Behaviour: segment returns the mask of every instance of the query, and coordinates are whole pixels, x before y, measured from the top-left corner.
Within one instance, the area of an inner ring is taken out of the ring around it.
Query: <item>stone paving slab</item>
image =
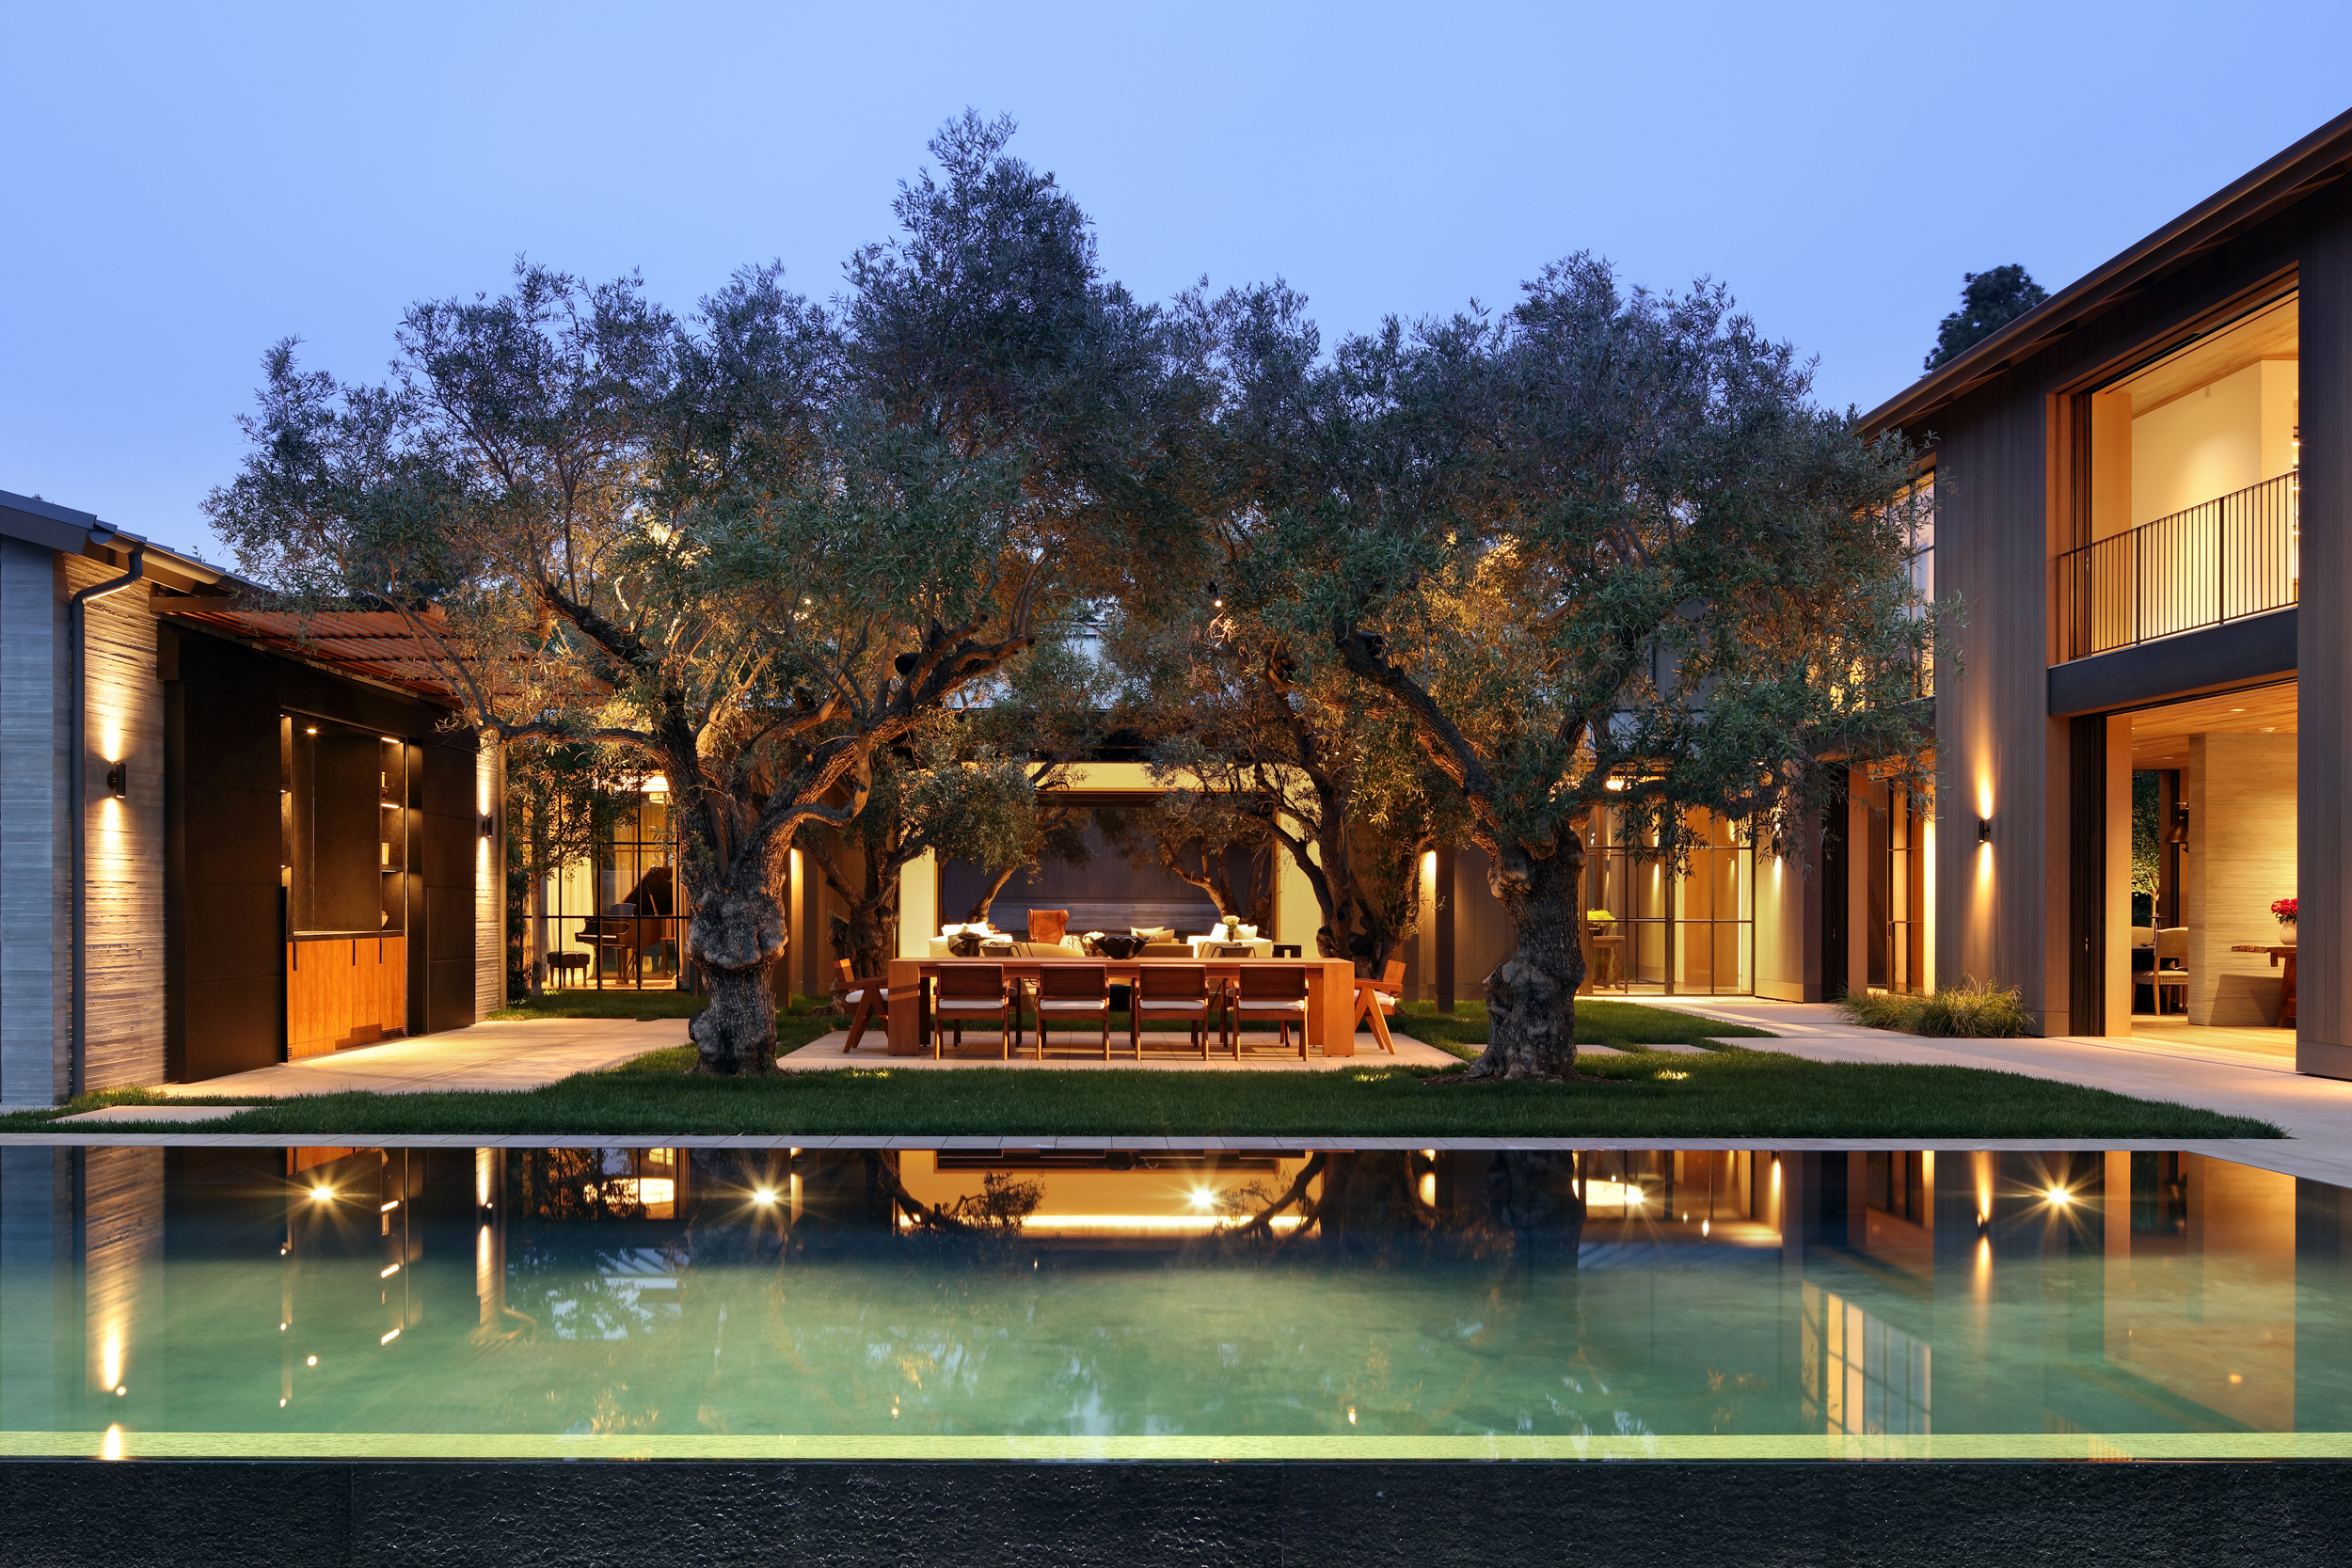
[[[461,1029],[309,1057],[190,1084],[161,1085],[167,1096],[221,1096],[270,1098],[357,1091],[386,1093],[522,1090],[537,1087],[575,1073],[618,1066],[648,1052],[687,1043],[687,1020],[552,1019],[488,1022]]]

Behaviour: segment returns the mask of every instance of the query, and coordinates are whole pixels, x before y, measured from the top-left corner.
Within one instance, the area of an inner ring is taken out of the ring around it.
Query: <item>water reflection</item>
[[[1951,1433],[2222,1433],[2343,1431],[2351,1401],[2344,1192],[2185,1152],[1344,1151],[1082,1153],[668,1148],[134,1148],[0,1149],[0,1428],[11,1433],[251,1433],[834,1434],[1302,1434],[1327,1436],[1800,1434],[1888,1442]]]

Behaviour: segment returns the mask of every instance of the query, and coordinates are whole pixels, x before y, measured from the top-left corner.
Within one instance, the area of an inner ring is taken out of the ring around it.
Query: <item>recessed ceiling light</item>
[[[2229,710],[2234,713],[2242,713],[2248,710],[2244,707],[2233,707]]]

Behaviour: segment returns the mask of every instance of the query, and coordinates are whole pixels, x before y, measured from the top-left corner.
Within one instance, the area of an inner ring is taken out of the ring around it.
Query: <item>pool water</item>
[[[328,1148],[81,1147],[0,1148],[0,1452],[20,1456],[1763,1458],[2344,1456],[2352,1453],[2352,1206],[2343,1190],[2185,1151],[1267,1151],[1249,1154],[742,1148]]]

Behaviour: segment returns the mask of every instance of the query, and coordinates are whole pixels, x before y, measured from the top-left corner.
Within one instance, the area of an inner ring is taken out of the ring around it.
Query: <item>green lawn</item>
[[[1348,1069],[1298,1074],[977,1069],[896,1070],[880,1055],[871,1067],[732,1081],[694,1077],[691,1047],[659,1051],[614,1069],[520,1093],[343,1094],[284,1100],[204,1127],[204,1132],[353,1138],[406,1134],[598,1134],[648,1139],[675,1134],[1263,1135],[1311,1139],[1375,1136],[1758,1138],[1812,1136],[2149,1138],[2280,1136],[2266,1123],[2013,1074],[1956,1068],[1812,1063],[1766,1051],[1725,1048],[1703,1055],[1641,1051],[1640,1045],[1766,1034],[1643,1004],[1588,1001],[1578,1005],[1579,1043],[1613,1045],[1634,1054],[1583,1058],[1584,1082],[1563,1085],[1466,1085],[1451,1082],[1457,1071],[1403,1069],[1375,1054]],[[674,992],[564,992],[500,1017],[688,1016],[702,1000]],[[1396,1027],[1461,1056],[1474,1056],[1486,1037],[1484,1009],[1439,1016],[1428,1004],[1407,1004]],[[70,1110],[151,1101],[146,1090],[89,1095],[69,1106],[0,1117],[0,1131],[35,1131]],[[839,1023],[799,997],[778,1019],[780,1046],[789,1052]]]
[[[1305,1139],[1387,1136],[1797,1137],[1815,1136],[2171,1138],[2280,1135],[2268,1124],[2011,1074],[1956,1068],[1818,1064],[1767,1053],[1731,1049],[1704,1056],[1648,1053],[1587,1061],[1588,1081],[1564,1085],[1431,1085],[1450,1076],[1380,1065],[1291,1075],[1054,1070],[858,1069],[724,1082],[691,1075],[682,1048],[527,1092],[319,1096],[270,1104],[205,1128],[205,1132],[300,1133],[351,1140],[405,1133],[597,1134],[647,1139],[689,1133],[1280,1135]],[[46,1113],[6,1117],[5,1131],[36,1130]]]

